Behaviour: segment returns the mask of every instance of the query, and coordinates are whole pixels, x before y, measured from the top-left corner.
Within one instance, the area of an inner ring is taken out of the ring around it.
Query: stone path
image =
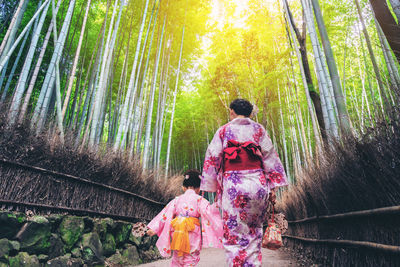
[[[298,265],[295,259],[285,252],[280,250],[276,251],[266,249],[262,250],[263,255],[262,266],[275,267],[297,267]],[[208,248],[201,251],[200,261],[197,267],[222,267],[227,266],[225,259],[225,255],[223,249],[218,249]],[[156,262],[140,265],[138,266],[145,267],[170,267],[170,259],[166,260],[161,260]]]

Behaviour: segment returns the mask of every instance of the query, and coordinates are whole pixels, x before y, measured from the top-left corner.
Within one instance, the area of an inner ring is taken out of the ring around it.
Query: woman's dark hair
[[[244,99],[236,99],[232,101],[229,107],[234,110],[234,112],[238,115],[242,115],[248,117],[249,117],[252,112],[253,108],[253,106],[248,100]]]
[[[199,188],[200,186],[201,180],[200,175],[201,175],[200,171],[193,169],[191,170],[189,170],[184,173],[184,177],[183,186],[187,188],[191,187],[195,188]]]

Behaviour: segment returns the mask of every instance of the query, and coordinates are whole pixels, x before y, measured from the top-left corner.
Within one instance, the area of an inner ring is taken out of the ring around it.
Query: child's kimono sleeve
[[[207,149],[204,162],[203,171],[203,176],[200,189],[203,191],[216,192],[218,188],[218,182],[217,178],[221,167],[223,156],[223,143],[220,136],[221,128],[216,132],[213,138]]]
[[[217,203],[211,205],[207,200],[200,196],[198,203],[198,207],[201,218],[202,238],[202,247],[206,248],[209,247],[219,248],[223,248],[222,242],[223,234],[223,224],[221,216],[218,208]]]
[[[160,253],[164,257],[168,257],[171,255],[170,244],[170,236],[171,222],[174,216],[175,208],[175,204],[178,198],[175,199],[168,203],[168,205],[148,224],[148,228],[154,231],[159,237],[156,245]]]
[[[260,140],[260,144],[262,155],[263,166],[265,174],[268,180],[269,186],[270,189],[275,187],[286,186],[288,185],[286,174],[280,159],[276,151],[275,150],[271,140],[264,129],[262,129],[263,133]]]

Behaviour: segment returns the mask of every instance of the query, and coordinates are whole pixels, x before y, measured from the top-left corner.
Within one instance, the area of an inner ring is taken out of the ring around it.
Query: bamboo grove
[[[360,135],[388,113],[397,98],[392,88],[400,86],[399,64],[400,56],[399,24],[400,4],[398,0],[383,1],[371,0],[212,0],[85,0],[10,0],[0,2],[0,106],[7,114],[10,127],[27,120],[37,133],[49,128],[62,142],[66,134],[73,135],[77,147],[123,151],[134,160],[140,160],[144,169],[160,169],[171,172],[179,172],[186,168],[201,168],[206,147],[218,127],[227,122],[229,102],[238,97],[248,98],[258,107],[254,119],[265,125],[283,161],[293,183],[302,168],[318,158],[325,147],[347,134]]]

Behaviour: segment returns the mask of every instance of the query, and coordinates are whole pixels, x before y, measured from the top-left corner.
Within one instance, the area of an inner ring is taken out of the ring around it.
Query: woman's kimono
[[[171,266],[194,266],[200,261],[200,251],[202,247],[211,247],[222,248],[223,225],[217,203],[211,205],[207,200],[200,196],[192,189],[187,189],[186,192],[173,200],[148,224],[149,228],[156,232],[159,237],[156,245],[163,257],[169,257],[171,254],[171,238],[175,232],[173,227],[174,219],[182,217],[182,219],[191,217],[197,218],[201,217],[201,227],[195,223],[194,230],[189,232],[190,252],[180,256],[178,252],[173,250]]]
[[[223,242],[229,266],[261,266],[261,247],[263,231],[262,226],[266,220],[265,215],[270,188],[288,185],[284,169],[269,137],[262,126],[248,118],[237,118],[218,129],[207,150],[203,170],[203,178],[201,184],[201,191],[217,192],[218,202],[222,208],[224,236],[223,234]],[[259,169],[224,171],[224,156],[232,141],[245,145],[249,143],[258,148],[259,160]]]

